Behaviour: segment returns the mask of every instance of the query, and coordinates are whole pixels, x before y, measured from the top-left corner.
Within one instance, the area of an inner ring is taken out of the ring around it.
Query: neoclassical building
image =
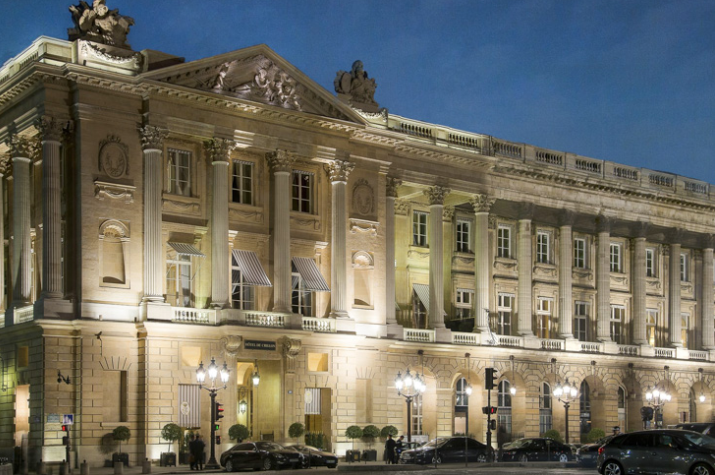
[[[126,44],[127,19],[99,2],[93,6],[102,24],[76,6],[68,40],[41,37],[0,68],[0,210],[2,317],[0,321],[0,452],[20,447],[29,463],[64,459],[61,424],[69,414],[72,456],[100,466],[107,457],[106,435],[119,425],[131,428],[131,438],[122,445],[133,463],[169,450],[160,429],[169,422],[210,435],[210,405],[195,376],[199,363],[227,365],[230,381],[216,396],[226,410],[219,429],[223,448],[230,446],[228,427],[244,423],[256,439],[287,440],[287,428],[296,421],[324,435],[336,452],[353,447],[344,430],[351,425],[393,425],[424,439],[467,431],[483,441],[486,433],[484,367],[496,367],[499,381],[491,394],[503,440],[565,429],[565,410],[552,391],[567,381],[580,390],[569,411],[570,441],[594,428],[633,430],[643,427],[640,411],[655,386],[673,396],[663,407],[664,423],[712,420],[715,348],[714,274],[715,198],[710,184],[674,174],[633,167],[426,123],[391,114],[374,101],[375,85],[359,61],[337,74],[334,91],[327,91],[263,44],[195,61],[152,50],[135,51]],[[411,419],[393,381],[408,369],[425,377],[426,392],[412,402]]]

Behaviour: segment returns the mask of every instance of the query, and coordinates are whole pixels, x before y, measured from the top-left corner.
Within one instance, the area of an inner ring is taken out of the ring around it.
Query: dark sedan
[[[400,456],[399,463],[406,464],[456,463],[465,461],[465,450],[469,462],[489,462],[492,458],[493,451],[485,445],[472,438],[458,437],[435,439],[415,449],[407,450],[403,451]]]
[[[511,461],[528,462],[535,461],[552,461],[567,462],[573,459],[571,447],[552,439],[544,438],[524,438],[504,445],[502,449],[502,461],[508,462]]]
[[[297,444],[299,445],[291,445],[286,448],[292,448],[297,450],[306,457],[306,462],[309,462],[308,466],[325,466],[328,468],[336,468],[338,464],[338,458],[335,454],[321,450],[315,447]]]
[[[228,472],[246,468],[267,470],[285,468],[298,468],[302,467],[304,458],[300,453],[294,450],[290,450],[272,442],[260,441],[262,442],[244,442],[236,445],[221,454],[220,463]]]
[[[596,466],[598,452],[599,448],[611,440],[615,436],[611,435],[600,439],[595,443],[585,444],[576,450],[576,460],[583,466]]]

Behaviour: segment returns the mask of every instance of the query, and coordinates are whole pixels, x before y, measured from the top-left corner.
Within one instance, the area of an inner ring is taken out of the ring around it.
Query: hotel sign
[[[248,350],[257,350],[276,351],[276,341],[266,341],[246,340],[244,344],[244,348]]]

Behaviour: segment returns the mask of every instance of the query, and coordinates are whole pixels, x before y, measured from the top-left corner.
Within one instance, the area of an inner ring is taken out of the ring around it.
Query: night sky
[[[505,139],[651,169],[666,171],[715,183],[715,41],[715,3],[711,0],[583,0],[529,1],[309,0],[261,1],[107,0],[109,8],[136,19],[128,39],[134,50],[157,49],[193,60],[264,43],[332,93],[336,70],[350,70],[353,60],[360,59],[377,83],[376,101],[394,114]],[[73,26],[67,0],[9,1],[5,0],[0,18],[0,64],[18,54],[41,34],[67,40],[67,28]]]

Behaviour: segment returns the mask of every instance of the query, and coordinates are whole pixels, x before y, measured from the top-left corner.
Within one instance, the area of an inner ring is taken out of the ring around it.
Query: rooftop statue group
[[[354,103],[367,104],[377,106],[374,97],[375,91],[377,86],[374,78],[368,78],[368,74],[364,71],[362,61],[358,60],[353,63],[351,72],[342,71],[338,71],[334,81],[335,91],[340,94],[348,95]]]
[[[73,5],[69,7],[76,28],[67,29],[70,41],[77,39],[83,39],[103,44],[130,49],[130,45],[125,42],[130,28],[134,23],[134,18],[120,15],[117,9],[111,10],[107,7],[104,0],[94,0],[91,6],[83,0],[77,6]]]

